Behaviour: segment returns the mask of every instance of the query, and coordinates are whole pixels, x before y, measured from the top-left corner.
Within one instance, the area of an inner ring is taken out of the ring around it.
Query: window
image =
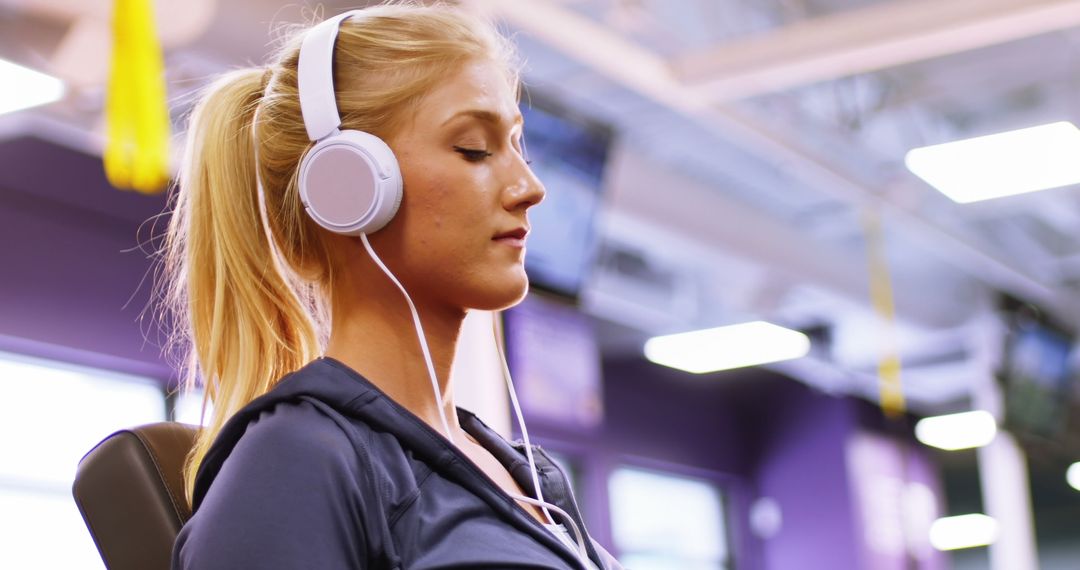
[[[200,389],[190,391],[180,391],[175,395],[173,413],[171,421],[204,426],[209,422],[213,412],[213,408],[212,404],[208,404],[203,414],[204,396],[204,391]]]
[[[0,568],[102,568],[103,564],[71,495],[71,487],[78,461],[99,441],[117,429],[165,420],[164,392],[153,381],[100,370],[79,367],[0,352],[0,487]]]
[[[608,478],[613,538],[623,566],[637,570],[655,570],[677,568],[688,570],[718,570],[731,568],[723,510],[723,496],[716,486],[703,480],[629,467],[619,467]]]

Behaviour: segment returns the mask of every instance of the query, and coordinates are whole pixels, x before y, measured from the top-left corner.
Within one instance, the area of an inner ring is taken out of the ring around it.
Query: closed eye
[[[467,161],[474,162],[479,162],[493,155],[492,153],[486,150],[480,149],[470,149],[468,148],[455,146],[454,150],[464,156]]]

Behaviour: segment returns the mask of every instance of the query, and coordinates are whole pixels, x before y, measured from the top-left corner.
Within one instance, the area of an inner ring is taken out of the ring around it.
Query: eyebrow
[[[503,117],[497,113],[483,109],[466,109],[456,113],[443,123],[443,126],[461,117],[471,117],[486,122],[499,125],[504,122]],[[517,114],[511,124],[511,126],[523,123],[523,119],[521,115]]]

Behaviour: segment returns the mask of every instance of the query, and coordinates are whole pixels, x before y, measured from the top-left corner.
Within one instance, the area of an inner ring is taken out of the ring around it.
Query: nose
[[[508,174],[509,178],[502,194],[503,207],[509,211],[524,211],[542,201],[547,193],[543,184],[536,176],[522,157],[518,156],[514,160],[514,166]]]

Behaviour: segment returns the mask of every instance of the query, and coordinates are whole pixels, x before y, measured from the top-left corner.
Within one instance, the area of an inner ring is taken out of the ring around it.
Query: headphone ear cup
[[[301,199],[308,213],[316,223],[332,232],[349,235],[370,234],[384,227],[392,218],[400,205],[403,191],[403,182],[396,158],[386,142],[367,132],[346,130],[330,136],[316,143],[304,156],[299,167],[299,184]]]

